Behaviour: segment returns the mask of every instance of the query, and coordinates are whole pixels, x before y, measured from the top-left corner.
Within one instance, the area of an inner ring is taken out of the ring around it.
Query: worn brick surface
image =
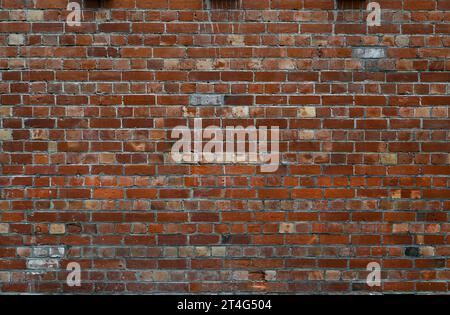
[[[1,293],[83,292],[87,293],[240,292],[340,293],[397,292],[442,293],[450,291],[449,154],[450,5],[448,0],[405,1],[399,0],[379,0],[383,10],[381,26],[367,27],[365,1],[317,0],[235,0],[217,4],[218,0],[84,1],[82,26],[72,27],[65,24],[67,1],[44,0],[22,1],[2,0],[0,11],[0,186],[0,289]],[[261,173],[255,164],[177,164],[170,159],[171,131],[176,125],[191,124],[196,117],[220,126],[238,125],[279,126],[281,130],[281,165],[275,173]],[[68,262],[78,262],[82,269],[82,287],[70,287],[65,283]],[[383,270],[381,287],[366,286],[367,263],[379,262]]]

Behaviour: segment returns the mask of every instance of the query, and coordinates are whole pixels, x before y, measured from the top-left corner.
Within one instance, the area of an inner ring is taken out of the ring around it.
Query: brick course
[[[181,293],[238,292],[340,293],[397,292],[442,293],[450,291],[449,156],[450,0],[381,0],[382,26],[366,26],[366,1],[332,0],[122,0],[84,1],[81,27],[66,25],[68,0],[2,0],[0,11],[0,176],[0,293],[54,293],[58,292],[111,293]],[[179,164],[170,159],[171,130],[178,125],[192,125],[195,118],[203,118],[204,125],[280,126],[281,165],[275,173],[261,173],[257,165],[241,163]],[[82,269],[82,287],[68,287],[66,265],[77,261]],[[382,268],[382,286],[369,287],[366,283],[369,262],[379,262]]]

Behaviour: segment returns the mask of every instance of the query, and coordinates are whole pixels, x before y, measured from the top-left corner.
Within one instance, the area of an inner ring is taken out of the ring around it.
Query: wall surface
[[[326,293],[363,294],[370,292],[450,292],[449,156],[450,0],[380,0],[382,15],[381,26],[367,26],[366,1],[335,0],[228,0],[223,9],[213,0],[84,0],[80,26],[69,26],[66,21],[68,0],[0,0],[0,189],[0,293],[32,292],[137,293],[207,293],[211,292]],[[194,124],[194,118],[203,118],[203,125],[280,127],[280,164],[275,173],[264,173],[256,163],[178,163],[169,154],[176,140],[170,135],[175,126]],[[81,287],[66,284],[68,263],[78,263],[81,268]],[[371,261],[381,266],[381,285],[370,287],[366,282]]]

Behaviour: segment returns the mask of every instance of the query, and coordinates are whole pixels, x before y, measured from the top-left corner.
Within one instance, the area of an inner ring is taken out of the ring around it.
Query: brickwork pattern
[[[81,27],[66,25],[68,0],[1,0],[0,15],[0,293],[161,293],[260,292],[299,293],[450,292],[449,156],[450,0],[381,0],[382,26],[367,27],[365,5],[338,0],[231,0],[222,9],[216,0],[84,0]],[[242,163],[175,163],[170,157],[173,127],[193,123],[194,118],[203,118],[204,125],[280,126],[281,165],[275,173],[261,173],[257,165]],[[77,261],[82,269],[82,287],[68,287],[66,265]],[[367,263],[378,262],[382,269],[382,286],[367,287]]]

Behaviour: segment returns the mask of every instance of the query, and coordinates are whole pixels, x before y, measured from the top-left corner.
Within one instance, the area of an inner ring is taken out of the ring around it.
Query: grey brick
[[[356,48],[353,48],[353,58],[370,59],[376,59],[385,58],[386,54],[385,49],[381,47],[360,47]]]
[[[222,95],[201,94],[200,94],[194,94],[190,96],[190,105],[197,106],[216,106],[223,105],[224,103],[224,96]]]

